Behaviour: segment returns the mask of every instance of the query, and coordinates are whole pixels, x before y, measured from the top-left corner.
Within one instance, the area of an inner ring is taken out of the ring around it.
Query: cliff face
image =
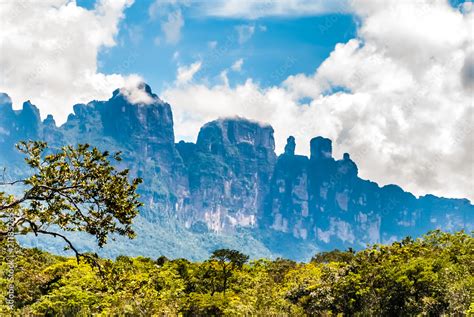
[[[36,139],[48,141],[53,147],[67,144],[86,143],[111,151],[122,151],[124,160],[120,164],[119,168],[129,168],[133,176],[140,176],[145,180],[140,189],[145,205],[140,214],[143,219],[171,236],[172,248],[184,248],[175,254],[185,256],[187,251],[179,237],[172,237],[173,233],[166,231],[170,224],[182,228],[198,239],[217,233],[226,235],[231,246],[239,245],[239,227],[250,231],[259,245],[264,244],[275,254],[300,258],[306,255],[295,254],[294,243],[324,249],[364,246],[368,243],[387,242],[409,235],[416,236],[431,229],[440,228],[448,230],[473,229],[474,208],[468,200],[439,198],[431,195],[418,198],[394,185],[380,187],[375,183],[359,178],[357,166],[346,152],[340,160],[332,157],[332,141],[319,136],[310,141],[310,157],[295,155],[296,140],[290,136],[283,155],[276,156],[272,127],[240,118],[216,120],[203,125],[195,143],[183,142],[175,143],[171,106],[154,95],[149,86],[144,84],[136,88],[146,99],[147,103],[133,103],[129,101],[129,91],[115,90],[110,100],[74,105],[74,111],[63,126],[57,127],[51,115],[41,122],[38,109],[29,102],[25,102],[22,110],[13,110],[8,95],[0,94],[0,166],[9,167],[12,174],[21,173],[22,159],[14,150],[14,144],[20,140]],[[137,229],[139,235],[162,241],[145,226]]]
[[[242,119],[226,119],[210,122],[202,127],[195,146],[183,143],[177,145],[178,149],[185,160],[188,172],[192,207],[185,217],[186,226],[195,228],[196,230],[231,231],[237,226],[254,227],[262,210],[264,201],[269,191],[269,181],[272,174],[276,158],[274,151],[273,129],[269,126],[265,126]]]
[[[21,110],[13,110],[11,100],[7,94],[0,93],[0,157],[1,157],[8,162],[10,158],[18,158],[18,156],[14,146],[19,140],[30,139],[37,139],[41,134],[41,129],[40,114],[38,109],[28,101],[24,103]]]
[[[375,183],[359,178],[357,166],[346,152],[341,160],[335,160],[332,156],[332,144],[330,140],[320,137],[312,139],[310,145],[311,158],[294,155],[294,138],[290,137],[284,153],[278,158],[273,175],[264,221],[272,230],[290,235],[293,238],[316,242],[321,246],[335,247],[362,246],[368,243],[387,243],[407,235],[416,236],[423,232],[437,228],[472,228],[474,207],[467,200],[438,198],[430,195],[418,198],[394,185],[385,186],[381,188]]]
[[[287,233],[296,238],[324,243],[334,241],[333,236],[341,242],[354,243],[358,241],[376,242],[381,240],[378,234],[380,227],[380,217],[374,211],[378,209],[366,205],[367,198],[375,205],[375,198],[368,198],[367,194],[376,192],[379,188],[374,184],[357,178],[357,167],[346,152],[342,160],[335,160],[332,156],[332,144],[329,139],[318,137],[311,140],[310,149],[311,154],[310,158],[303,156],[296,155],[291,151],[286,151],[278,159],[272,180],[271,191],[266,211],[273,230]],[[286,149],[294,147],[294,138],[290,136]]]

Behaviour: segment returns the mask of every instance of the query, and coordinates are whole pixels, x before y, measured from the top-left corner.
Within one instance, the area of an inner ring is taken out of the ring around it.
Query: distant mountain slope
[[[57,127],[51,115],[41,122],[38,109],[29,102],[25,102],[22,110],[13,110],[9,96],[0,94],[0,166],[7,168],[9,177],[17,177],[24,173],[22,159],[14,149],[14,144],[20,140],[32,139],[45,140],[54,148],[65,144],[86,143],[112,151],[122,151],[124,159],[120,167],[131,169],[132,176],[144,177],[144,183],[140,190],[144,204],[137,222],[138,237],[136,241],[119,240],[104,250],[105,255],[113,256],[122,253],[155,257],[164,254],[171,257],[205,258],[216,247],[230,246],[255,256],[281,255],[297,259],[307,259],[317,249],[324,250],[349,247],[360,248],[369,243],[387,243],[408,235],[417,236],[435,228],[446,230],[473,229],[474,207],[467,199],[447,199],[429,195],[418,198],[395,185],[380,187],[375,183],[358,177],[358,168],[347,153],[339,161],[332,157],[332,141],[322,137],[312,138],[310,146],[310,157],[295,155],[295,139],[290,136],[284,153],[276,157],[272,127],[241,118],[221,119],[207,123],[201,129],[196,143],[175,142],[171,106],[159,99],[145,83],[137,88],[152,101],[148,104],[131,104],[127,98],[127,91],[117,89],[108,101],[94,101],[74,106],[74,112],[62,126]],[[92,244],[82,237],[76,241],[85,248],[90,249]],[[56,242],[47,242],[44,246],[51,250],[60,249]],[[25,239],[25,244],[31,244],[34,240]]]

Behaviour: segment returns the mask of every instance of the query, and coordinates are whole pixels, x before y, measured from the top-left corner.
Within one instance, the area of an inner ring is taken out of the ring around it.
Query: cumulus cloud
[[[470,90],[472,92],[474,88],[474,55],[472,51],[471,51],[465,58],[462,70],[462,81],[466,90]]]
[[[117,74],[104,74],[97,71],[97,55],[101,48],[114,46],[119,23],[123,16],[123,11],[132,4],[133,0],[100,0],[91,11],[77,6],[75,1],[61,0],[47,0],[43,1],[1,1],[0,6],[0,41],[1,45],[0,64],[1,73],[0,90],[9,94],[16,108],[20,107],[23,101],[29,100],[40,107],[43,116],[49,113],[54,113],[58,122],[64,122],[75,103],[87,102],[94,99],[107,99],[116,87],[123,86],[127,79]]]
[[[189,83],[193,78],[196,73],[200,70],[202,63],[201,61],[198,61],[188,66],[182,66],[178,67],[177,74],[176,83],[177,85],[181,85]]]
[[[190,140],[194,139],[202,124],[217,117],[237,115],[270,123],[275,129],[277,151],[282,152],[288,134],[297,138],[297,153],[308,154],[310,137],[321,135],[333,138],[335,157],[341,157],[346,150],[358,164],[361,176],[383,184],[394,183],[417,194],[431,193],[444,196],[474,198],[472,182],[474,163],[472,88],[469,88],[472,78],[471,38],[469,32],[473,26],[472,10],[452,8],[447,1],[357,1],[352,2],[352,10],[360,17],[360,23],[357,38],[338,44],[330,55],[312,75],[298,74],[288,77],[281,85],[263,88],[250,79],[231,88],[227,83],[210,86],[200,83],[168,88],[163,95],[174,107],[177,136]]]

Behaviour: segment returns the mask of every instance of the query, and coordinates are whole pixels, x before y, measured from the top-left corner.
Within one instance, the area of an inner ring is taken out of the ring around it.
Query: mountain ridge
[[[123,151],[124,160],[118,167],[131,169],[131,175],[144,178],[144,183],[140,190],[145,206],[140,212],[141,220],[166,233],[165,228],[176,226],[198,239],[218,235],[234,246],[239,243],[239,231],[244,230],[250,234],[250,246],[263,251],[261,244],[272,254],[295,258],[308,257],[301,249],[309,250],[354,247],[361,247],[368,243],[388,243],[406,235],[418,236],[431,229],[441,228],[447,230],[472,229],[474,206],[466,199],[452,199],[426,195],[417,197],[395,185],[380,186],[376,183],[359,178],[357,166],[346,152],[339,161],[332,157],[332,140],[317,136],[310,141],[310,156],[295,155],[296,139],[289,136],[283,154],[276,155],[272,126],[237,117],[216,119],[203,125],[195,142],[175,141],[172,107],[154,94],[149,85],[141,84],[133,91],[115,90],[109,100],[75,105],[66,122],[58,127],[50,114],[41,122],[38,108],[26,101],[22,110],[13,110],[7,95],[3,94],[0,99],[0,165],[10,167],[12,177],[21,173],[21,158],[14,150],[14,144],[23,139],[42,139],[54,146],[78,143],[88,143],[102,149]],[[137,104],[131,102],[137,92],[142,101]],[[176,254],[187,255],[184,246]],[[143,255],[156,256],[145,249]],[[154,236],[146,229],[144,235]],[[173,237],[169,237],[171,246],[174,242]]]

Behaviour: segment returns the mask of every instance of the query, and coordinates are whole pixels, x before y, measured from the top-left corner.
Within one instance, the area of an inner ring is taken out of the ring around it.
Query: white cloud
[[[178,137],[193,141],[203,123],[221,116],[241,116],[270,123],[274,127],[277,151],[281,153],[289,134],[297,138],[297,152],[307,154],[309,149],[309,140],[315,135],[323,135],[333,139],[335,156],[340,158],[347,150],[359,166],[360,176],[383,184],[394,183],[417,194],[431,193],[444,196],[474,198],[472,178],[474,166],[472,76],[472,46],[469,32],[473,26],[472,12],[464,10],[464,14],[454,9],[445,1],[395,1],[375,2],[362,0],[353,2],[353,9],[361,19],[357,38],[338,45],[312,76],[297,74],[288,77],[280,86],[264,88],[250,80],[231,88],[224,79],[223,84],[210,86],[200,83],[168,88],[163,95],[173,106]],[[332,87],[345,87],[343,91],[331,92]],[[310,102],[300,103],[301,98],[310,98]]]
[[[248,41],[253,35],[255,31],[255,26],[253,25],[240,25],[235,27],[238,34],[238,40],[239,44],[242,44]]]
[[[150,104],[154,102],[153,98],[145,91],[144,87],[144,83],[142,78],[136,75],[129,76],[120,90],[121,94],[125,96],[128,101],[133,104],[140,105],[145,105]]]
[[[151,4],[148,9],[148,13],[150,20],[154,20],[160,17],[166,16],[170,10],[171,9],[175,9],[181,7],[187,7],[191,5],[191,0],[156,0],[151,3]]]
[[[240,72],[242,70],[242,66],[244,62],[243,58],[241,58],[237,60],[231,67],[232,70],[236,72]]]
[[[181,30],[185,24],[184,18],[182,14],[181,7],[189,5],[188,1],[176,0],[156,0],[148,7],[148,13],[151,20],[159,18],[161,19],[160,25],[165,38],[166,43],[171,44],[177,44],[181,37]],[[156,42],[155,40],[155,45],[159,45],[162,41]]]
[[[97,55],[101,48],[114,46],[119,23],[123,16],[123,11],[132,4],[133,0],[103,0],[98,2],[93,10],[87,10],[78,6],[74,1],[62,0],[49,0],[36,2],[20,1],[1,1],[0,6],[0,41],[1,45],[0,64],[1,73],[0,80],[0,91],[8,93],[11,97],[15,108],[19,108],[22,102],[29,99],[40,108],[43,116],[49,113],[54,114],[58,122],[64,122],[74,104],[86,102],[95,99],[108,99],[115,88],[122,86],[127,79],[117,74],[106,75],[97,71]],[[127,62],[133,61],[133,55]]]
[[[181,37],[181,29],[185,23],[181,11],[177,10],[169,13],[166,21],[162,22],[161,28],[165,36],[166,42],[170,44],[177,44]]]
[[[189,83],[193,78],[196,73],[200,70],[202,63],[201,61],[198,61],[188,66],[182,66],[178,67],[177,74],[176,83],[177,85],[181,85]]]
[[[195,3],[199,12],[204,15],[231,18],[239,18],[254,19],[271,16],[305,16],[318,15],[328,13],[342,13],[348,11],[348,0],[335,0],[331,1],[315,0],[310,1],[304,0],[268,0],[264,1],[260,0],[227,0],[225,1],[202,1]]]

